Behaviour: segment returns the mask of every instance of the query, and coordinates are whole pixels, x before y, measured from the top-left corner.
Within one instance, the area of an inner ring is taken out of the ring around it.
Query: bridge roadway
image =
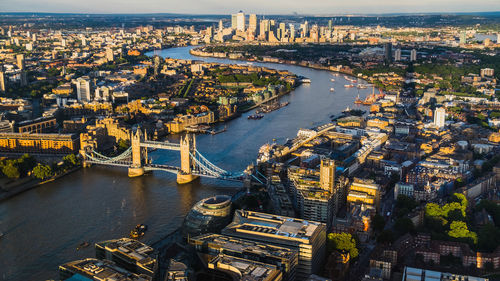
[[[156,141],[152,141],[148,140],[146,141],[142,141],[140,144],[141,147],[144,147],[158,149],[164,149],[169,150],[180,151],[180,144],[178,143],[162,142]]]

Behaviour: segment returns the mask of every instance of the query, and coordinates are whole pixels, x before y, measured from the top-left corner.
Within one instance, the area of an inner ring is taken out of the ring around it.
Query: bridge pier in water
[[[139,128],[131,137],[132,161],[132,165],[128,169],[128,177],[136,177],[144,175],[145,173],[144,165],[148,162],[147,158],[148,156],[147,151],[147,147],[141,147],[141,143],[145,138],[142,133],[142,132]]]
[[[193,168],[195,164],[192,156],[194,156],[196,152],[196,141],[194,136],[190,134],[187,134],[183,137],[181,137],[180,144],[180,152],[181,168],[177,175],[177,184],[186,184],[195,180],[200,177],[193,174]]]

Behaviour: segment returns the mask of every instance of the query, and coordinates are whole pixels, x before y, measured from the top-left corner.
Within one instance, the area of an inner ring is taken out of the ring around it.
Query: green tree
[[[446,233],[451,237],[457,239],[463,240],[467,240],[471,239],[474,244],[477,244],[477,234],[473,232],[469,231],[469,230],[466,223],[462,221],[452,221],[450,225],[450,230]]]
[[[403,235],[409,232],[413,232],[415,229],[415,227],[412,220],[411,219],[406,217],[407,218],[400,218],[396,220],[394,226],[395,230],[399,232],[399,234]]]
[[[14,165],[14,164],[12,161],[7,164],[8,165],[3,166],[2,171],[4,175],[11,179],[15,179],[20,177],[20,173],[18,167]]]
[[[79,161],[75,154],[70,154],[63,157],[63,161],[66,166],[75,166],[79,164]]]
[[[39,179],[45,179],[51,177],[53,174],[52,170],[50,166],[41,164],[39,163],[38,165],[34,167],[32,172],[35,177]]]
[[[327,237],[327,248],[330,252],[334,250],[341,251],[339,252],[349,253],[352,259],[358,257],[359,252],[356,246],[356,241],[352,235],[348,233],[329,233]]]

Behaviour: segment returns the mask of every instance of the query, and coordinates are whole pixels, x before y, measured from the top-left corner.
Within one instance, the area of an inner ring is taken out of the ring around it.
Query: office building
[[[388,42],[390,43],[386,43],[384,47],[384,58],[386,62],[392,62],[392,43]]]
[[[25,63],[24,54],[17,54],[16,57],[17,66],[20,70],[24,70],[25,68]]]
[[[226,273],[228,275],[234,280],[239,280],[272,281],[279,281],[283,280],[281,272],[273,265],[251,261],[236,257],[223,255],[219,255],[208,263],[208,268]]]
[[[255,14],[251,14],[249,17],[249,28],[250,32],[256,33],[257,29],[257,15]]]
[[[236,16],[236,30],[244,32],[246,29],[246,24],[245,15],[241,10]]]
[[[227,236],[216,234],[206,234],[189,239],[189,243],[194,246],[197,252],[202,253],[205,258],[204,262],[207,263],[212,259],[220,255],[224,255],[236,257],[272,265],[276,266],[282,273],[285,280],[295,280],[295,273],[298,260],[298,252],[285,247],[281,247],[259,242]]]
[[[2,93],[6,91],[5,76],[5,72],[4,74],[3,68],[0,68],[0,92],[2,92]]]
[[[333,193],[334,189],[335,179],[335,161],[330,159],[321,159],[320,170],[320,188],[331,193]]]
[[[232,14],[231,17],[231,27],[233,30],[237,29],[237,14]]]
[[[439,107],[435,109],[434,114],[434,126],[438,128],[442,128],[445,126],[445,122],[446,112],[444,108],[443,107]]]
[[[224,227],[230,223],[231,217],[231,197],[224,195],[219,195],[204,199],[195,204],[185,218],[183,227],[185,232],[191,235],[198,235],[213,232],[219,232]]]
[[[405,267],[403,274],[402,281],[426,281],[430,280],[435,281],[452,281],[456,280],[465,281],[487,281],[490,279],[471,276],[457,274],[447,273],[436,271],[422,269],[409,267]]]
[[[262,242],[289,248],[299,253],[296,274],[296,280],[304,280],[310,275],[318,272],[321,267],[325,252],[326,228],[323,223],[292,218],[257,212],[242,210],[236,210],[232,223],[222,230],[222,234],[230,236]]]
[[[494,75],[494,69],[490,68],[484,68],[480,70],[480,73],[481,77],[493,77]]]
[[[141,274],[140,275],[132,273],[117,266],[112,261],[92,259],[79,260],[67,263],[59,266],[59,280],[65,280],[69,279],[74,280],[109,280],[132,281],[152,281],[151,277],[147,275]]]
[[[459,43],[459,44],[464,45],[462,44],[466,44],[467,39],[466,36],[466,32],[467,31],[463,30],[460,32]]]
[[[401,50],[399,47],[397,50],[396,48],[395,55],[395,61],[401,61]]]
[[[91,91],[92,91],[90,82],[89,77],[85,76],[84,77],[80,77],[73,81],[73,82],[76,86],[77,96],[77,100],[80,102],[90,102],[92,99],[91,95]]]
[[[347,201],[352,208],[352,205],[361,204],[366,205],[378,210],[380,205],[380,186],[372,180],[368,180],[355,178],[352,184],[350,185],[349,190],[347,197]]]
[[[111,48],[107,48],[106,51],[106,59],[109,63],[110,62],[114,60],[114,56],[113,51]]]
[[[111,240],[99,242],[95,244],[96,258],[103,260],[109,260],[114,262],[118,266],[136,274],[144,274],[154,278],[157,276],[158,272],[157,254],[154,249],[136,240],[127,238],[123,238],[119,239]]]
[[[412,62],[417,60],[417,53],[416,49],[412,49],[410,55],[410,61],[412,61]]]

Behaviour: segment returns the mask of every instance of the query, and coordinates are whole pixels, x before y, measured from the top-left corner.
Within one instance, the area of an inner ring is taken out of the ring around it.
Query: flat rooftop
[[[110,240],[96,243],[96,247],[101,247],[111,252],[118,252],[139,264],[153,271],[156,263],[156,254],[153,248],[148,246],[145,244],[136,240],[128,238],[122,238],[120,239]]]
[[[271,245],[264,243],[257,242],[250,240],[243,239],[217,234],[205,234],[189,239],[192,244],[198,245],[207,243],[211,247],[215,247],[229,250],[234,252],[249,253],[253,253],[259,256],[269,256],[280,259],[289,259],[295,255],[295,252],[290,249]]]
[[[240,234],[243,236],[258,236],[290,241],[301,243],[310,244],[312,239],[316,237],[319,232],[324,231],[325,225],[319,222],[305,220],[257,212],[242,210],[236,210],[234,217],[233,222],[223,229],[222,233],[232,236]]]
[[[277,278],[281,275],[281,272],[273,265],[258,262],[236,257],[223,255],[220,255],[215,258],[209,262],[208,266],[211,268],[221,270],[232,273],[238,275],[238,280],[245,281],[253,281],[276,280],[281,280],[281,278]]]
[[[139,275],[131,273],[117,266],[111,261],[103,261],[95,259],[85,259],[83,260],[73,261],[60,266],[60,270],[64,270],[68,271],[87,277],[91,278],[94,280],[105,280],[128,281],[150,281],[153,279],[146,275]]]

